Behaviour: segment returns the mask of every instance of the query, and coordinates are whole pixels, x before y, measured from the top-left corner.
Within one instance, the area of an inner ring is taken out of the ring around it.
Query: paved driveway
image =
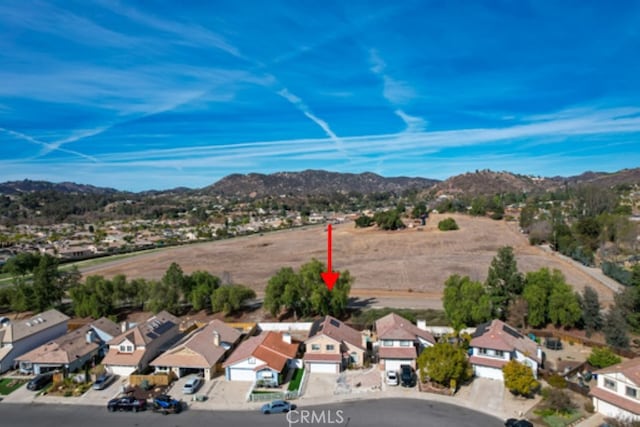
[[[339,374],[317,373],[308,373],[308,376],[301,400],[310,400],[319,397],[324,397],[333,396],[337,390]],[[338,387],[346,393],[349,393],[349,385],[344,382]]]
[[[246,403],[248,394],[251,389],[252,383],[240,381],[228,381],[223,377],[219,377],[206,382],[197,394],[207,396],[207,400],[201,402],[197,401],[193,401],[188,397],[184,399],[188,402],[191,409],[226,409],[232,407],[238,407],[239,404],[245,404],[249,407],[259,407],[261,403],[254,404]]]
[[[31,403],[34,399],[37,392],[32,391],[28,390],[25,383],[20,387],[7,396],[3,396],[3,402],[12,403]]]

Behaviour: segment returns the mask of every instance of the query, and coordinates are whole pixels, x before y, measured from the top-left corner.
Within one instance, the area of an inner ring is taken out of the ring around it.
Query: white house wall
[[[604,401],[597,398],[593,398],[593,402],[595,410],[600,413],[604,415],[605,417],[609,417],[627,421],[640,421],[640,416],[634,414],[609,403]]]
[[[11,349],[7,354],[0,362],[0,373],[2,373],[13,368],[15,359],[16,358],[46,343],[66,334],[67,332],[67,323],[66,321],[59,324],[24,338],[13,343]]]

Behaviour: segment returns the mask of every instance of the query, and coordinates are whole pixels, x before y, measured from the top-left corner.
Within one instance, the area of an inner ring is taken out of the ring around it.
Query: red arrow
[[[321,276],[327,287],[331,291],[339,277],[339,272],[333,272],[332,269],[332,227],[330,223],[327,228],[328,238],[328,267],[327,272],[322,272]]]

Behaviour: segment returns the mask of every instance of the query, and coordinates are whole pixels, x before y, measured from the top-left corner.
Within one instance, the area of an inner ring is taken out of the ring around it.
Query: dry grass
[[[475,280],[484,280],[490,263],[499,248],[506,245],[512,246],[516,254],[519,270],[526,272],[545,267],[560,269],[578,291],[588,284],[598,291],[603,302],[612,301],[612,292],[573,264],[546,253],[539,248],[530,246],[526,237],[518,232],[517,224],[463,215],[431,215],[425,227],[386,232],[374,228],[356,229],[352,223],[333,226],[334,270],[348,269],[356,279],[353,295],[364,297],[371,295],[397,297],[403,301],[421,298],[439,301],[445,280],[452,274],[468,275]],[[187,274],[197,270],[207,270],[219,277],[228,272],[234,282],[248,285],[260,292],[264,289],[269,278],[282,266],[298,267],[314,257],[326,263],[326,234],[321,226],[305,228],[169,249],[81,269],[86,274],[101,274],[109,277],[121,273],[129,277],[161,278],[171,261],[179,263]],[[448,216],[453,216],[461,228],[457,231],[442,232],[437,229],[438,222]]]

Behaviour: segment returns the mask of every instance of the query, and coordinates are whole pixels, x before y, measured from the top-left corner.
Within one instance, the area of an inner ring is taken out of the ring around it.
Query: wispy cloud
[[[95,157],[81,153],[77,151],[61,148],[61,145],[70,141],[63,140],[52,143],[48,143],[35,138],[23,133],[4,128],[0,128],[0,132],[3,132],[17,139],[29,142],[42,147],[41,156],[52,151],[58,151],[73,155],[94,162],[99,162]]]
[[[346,150],[342,141],[331,129],[328,123],[316,116],[302,100],[286,88],[285,88],[277,92],[277,94],[284,98],[304,114],[308,118],[321,128],[335,144],[338,150],[344,154],[346,154]]]

